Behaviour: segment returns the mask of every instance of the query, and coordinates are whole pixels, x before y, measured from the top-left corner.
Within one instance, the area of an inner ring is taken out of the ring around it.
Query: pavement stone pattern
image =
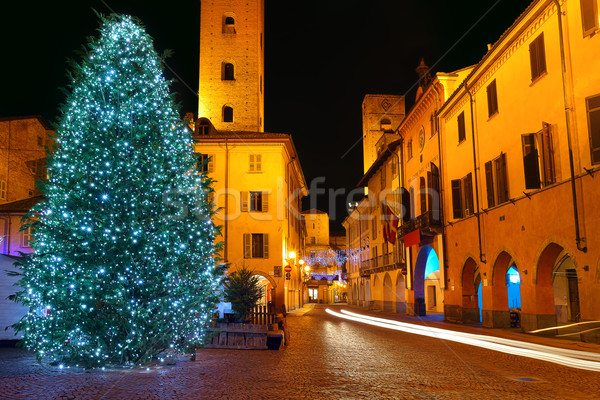
[[[175,365],[151,365],[148,371],[144,368],[104,371],[59,370],[55,367],[40,366],[29,352],[10,348],[0,348],[0,399],[320,399],[600,399],[600,373],[578,370],[536,360],[495,352],[489,350],[337,319],[325,313],[325,306],[318,305],[313,308],[288,315],[289,345],[279,351],[198,349],[196,362],[182,356]]]

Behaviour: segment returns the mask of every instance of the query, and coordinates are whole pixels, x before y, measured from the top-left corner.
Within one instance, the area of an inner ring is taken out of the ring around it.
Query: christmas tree
[[[214,243],[220,229],[211,223],[214,212],[209,178],[197,169],[191,134],[179,118],[162,71],[162,61],[153,48],[152,40],[137,21],[127,15],[102,18],[99,38],[90,38],[83,61],[74,67],[72,81],[57,129],[55,151],[49,156],[48,180],[41,186],[46,199],[31,210],[28,219],[34,230],[32,246],[35,251],[21,262],[21,289],[14,299],[29,307],[29,313],[14,327],[24,333],[24,346],[36,351],[39,357],[47,357],[58,362],[94,367],[108,364],[145,363],[167,348],[183,350],[199,343],[203,338],[207,322],[215,307],[222,272],[216,265],[218,247]]]

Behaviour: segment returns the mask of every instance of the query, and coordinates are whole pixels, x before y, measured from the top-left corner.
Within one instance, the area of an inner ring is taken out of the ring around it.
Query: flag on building
[[[388,205],[384,205],[382,208],[383,214],[383,231],[384,241],[393,244],[396,242],[397,230],[399,222],[399,218],[394,214]]]

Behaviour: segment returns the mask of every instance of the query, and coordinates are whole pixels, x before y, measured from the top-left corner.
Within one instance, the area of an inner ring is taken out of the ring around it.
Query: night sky
[[[495,42],[500,36],[530,4],[529,0],[472,1],[464,2],[421,0],[369,0],[307,0],[301,1],[267,0],[266,13],[265,131],[292,134],[307,181],[324,175],[326,188],[352,190],[362,175],[361,114],[363,95],[376,93],[407,95],[407,112],[414,102],[417,66],[422,56],[434,72],[448,72],[477,63],[487,51],[487,44]],[[114,11],[139,17],[154,40],[158,53],[171,48],[175,53],[166,63],[181,79],[172,86],[183,112],[197,112],[199,25],[200,4],[199,0],[179,1],[90,0],[59,2],[37,1],[4,2],[0,8],[3,17],[0,28],[2,82],[0,101],[0,117],[42,114],[49,122],[57,122],[59,105],[64,101],[64,95],[59,89],[67,84],[67,58],[79,60],[78,50],[90,35],[96,35],[99,22],[92,9],[104,14]],[[329,211],[333,219],[332,229],[337,229],[347,214],[344,208],[345,196],[338,197],[335,209],[330,209],[328,196],[320,195],[316,205],[324,211]],[[164,72],[168,78],[176,78],[167,68]]]

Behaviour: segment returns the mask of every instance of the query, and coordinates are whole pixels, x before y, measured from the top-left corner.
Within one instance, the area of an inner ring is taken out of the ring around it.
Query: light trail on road
[[[327,308],[327,313],[336,317],[371,325],[424,336],[461,343],[504,353],[536,359],[575,368],[597,372],[600,372],[600,354],[588,352],[558,348],[531,343],[491,336],[473,334],[425,326],[363,315],[344,310],[339,313]]]

